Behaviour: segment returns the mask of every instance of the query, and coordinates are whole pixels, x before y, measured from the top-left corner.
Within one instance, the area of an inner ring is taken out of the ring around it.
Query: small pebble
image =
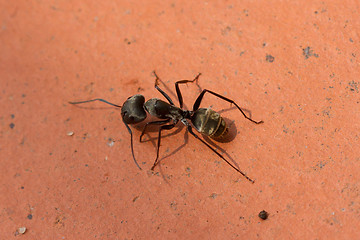
[[[269,213],[264,210],[262,210],[258,215],[261,219],[266,220],[268,218],[269,214]]]
[[[26,231],[26,227],[21,227],[17,229],[15,233],[15,236],[24,234]]]
[[[106,144],[110,147],[112,147],[114,145],[114,141],[112,140],[111,140]]]

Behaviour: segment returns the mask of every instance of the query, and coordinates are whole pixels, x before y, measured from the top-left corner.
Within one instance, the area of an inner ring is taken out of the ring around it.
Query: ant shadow
[[[145,131],[146,138],[143,138],[141,142],[140,141],[140,139],[138,139],[140,143],[150,142],[153,146],[155,150],[153,160],[156,156],[158,136],[159,129],[161,125],[148,125],[146,133]],[[158,164],[157,162],[156,168],[158,168],[161,176],[166,183],[170,185],[171,185],[162,169],[162,165],[160,163],[165,159],[173,155],[179,151],[188,144],[188,132],[186,129],[185,133],[184,138],[184,143],[178,147],[170,153],[162,157],[161,155],[161,151],[160,150]],[[176,129],[172,131],[161,136],[162,141],[165,138],[170,137],[179,133],[183,130],[185,126],[182,124],[177,124],[174,128]],[[155,117],[151,119],[150,115],[150,120],[133,125],[133,128],[140,132],[145,128],[146,122],[150,122],[156,119]],[[157,135],[152,137],[149,133],[155,133],[156,131]],[[154,170],[152,172],[153,175],[157,175]]]
[[[225,149],[219,146],[216,142],[223,143],[227,143],[232,141],[236,138],[237,134],[237,128],[234,120],[231,120],[227,118],[223,117],[228,126],[228,133],[223,138],[219,139],[212,139],[209,137],[199,133],[196,134],[202,135],[203,139],[217,151],[223,155],[225,155],[228,160],[235,166],[240,169],[239,165],[231,155],[227,153]],[[163,177],[164,181],[168,182],[163,173],[161,166],[161,162],[175,154],[187,145],[189,140],[189,134],[186,128],[184,135],[184,142],[179,146],[168,154],[164,156],[159,156],[157,167],[159,167],[161,174]],[[158,133],[159,126],[149,126],[149,131],[146,132],[147,138],[142,140],[142,143],[150,141],[156,150],[158,146],[157,145],[158,136],[152,138],[149,133],[155,132]],[[173,136],[177,134],[183,130],[185,126],[183,124],[179,124],[175,126],[176,130],[161,136],[162,139]],[[146,124],[136,125],[135,127],[137,130],[142,131],[143,127]],[[222,112],[232,110],[233,108],[222,110]]]

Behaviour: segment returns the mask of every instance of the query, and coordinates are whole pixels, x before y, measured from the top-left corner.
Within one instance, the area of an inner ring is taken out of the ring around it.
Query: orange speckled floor
[[[359,33],[360,29],[359,4],[355,1],[221,1],[9,1],[1,0],[0,5],[0,76],[1,86],[0,105],[0,239],[337,239],[360,239],[360,151],[359,146],[360,98]],[[69,105],[68,101],[102,98],[120,105],[131,95],[143,94],[146,99],[163,96],[154,88],[153,69],[161,76],[161,86],[178,105],[173,83],[180,79],[192,79],[201,71],[198,83],[181,87],[186,107],[190,109],[201,89],[209,89],[234,100],[257,120],[264,120],[264,124],[256,125],[246,120],[235,108],[211,95],[206,95],[202,105],[220,111],[231,127],[234,138],[227,142],[209,142],[256,181],[252,184],[179,126],[163,136],[160,154],[162,160],[153,173],[150,169],[156,156],[156,127],[145,137],[151,141],[139,143],[140,130],[134,128],[134,151],[143,170],[139,170],[132,160],[129,135],[121,119],[119,109],[97,102],[79,106]],[[260,219],[258,215],[263,209],[270,214],[267,220]]]

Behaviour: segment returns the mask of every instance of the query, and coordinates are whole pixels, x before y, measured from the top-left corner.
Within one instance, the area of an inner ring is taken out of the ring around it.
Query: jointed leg
[[[140,142],[142,142],[142,138],[146,131],[147,126],[150,125],[159,125],[168,123],[171,119],[166,119],[168,120],[155,121],[151,122],[147,122],[143,129],[141,134],[140,137]]]
[[[183,106],[183,100],[181,92],[179,86],[179,84],[183,84],[185,83],[197,81],[201,74],[200,72],[193,80],[180,80],[175,83],[175,86],[179,102],[180,108],[184,107]]]
[[[205,93],[208,92],[224,100],[233,104],[238,108],[245,118],[257,124],[263,123],[263,121],[255,121],[246,115],[240,107],[232,100],[214,92],[206,89],[204,89],[200,94],[196,100],[193,106],[193,111],[195,111],[200,108],[199,107]]]
[[[111,103],[103,99],[102,99],[96,98],[98,99],[94,99],[85,101],[73,102],[68,102],[71,104],[75,104],[73,105],[77,104],[88,103],[86,102],[100,101],[113,106],[121,108],[121,106]]]
[[[132,132],[129,126],[123,121],[125,125],[128,130],[129,134],[130,132],[131,140],[131,150],[133,158],[133,159],[138,168],[141,170],[141,168],[138,164],[136,160],[134,155],[133,144],[133,137]]]
[[[157,151],[157,155],[154,163],[151,169],[152,170],[154,170],[155,166],[158,164],[159,152],[161,140],[161,131],[164,130],[168,130],[172,129],[175,125],[175,123],[167,125],[165,125],[161,126],[159,130],[158,139]]]
[[[203,143],[215,153],[221,158],[234,169],[242,175],[248,180],[253,183],[254,183],[254,180],[250,179],[247,175],[240,170],[234,166],[219,153],[207,143],[199,137],[192,131],[192,127],[189,125],[187,125],[188,129],[188,130],[192,135]]]
[[[157,75],[155,71],[153,71],[154,74],[156,78],[155,81],[155,87],[168,101],[171,105],[174,105],[173,101],[171,99],[163,90],[158,87],[158,80],[160,79]]]

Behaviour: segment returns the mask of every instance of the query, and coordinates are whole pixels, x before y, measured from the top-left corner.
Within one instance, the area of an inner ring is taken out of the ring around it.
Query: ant
[[[140,142],[142,142],[142,138],[146,131],[148,125],[160,125],[158,132],[157,153],[156,158],[151,170],[155,168],[158,163],[161,135],[162,131],[173,129],[179,121],[187,127],[188,132],[204,144],[221,158],[234,169],[254,184],[254,180],[250,179],[247,175],[237,168],[227,160],[211,146],[197,135],[193,132],[193,127],[200,133],[213,139],[218,140],[224,137],[228,132],[228,128],[223,118],[215,111],[210,108],[199,108],[201,102],[206,92],[209,93],[236,106],[245,118],[256,124],[264,123],[261,121],[255,121],[246,115],[240,107],[232,100],[210,90],[204,89],[197,98],[193,106],[193,111],[183,109],[183,100],[179,85],[191,82],[197,81],[201,74],[200,72],[193,80],[180,80],[175,83],[175,87],[180,107],[176,107],[172,100],[158,85],[159,78],[154,70],[153,72],[155,76],[155,88],[166,98],[168,102],[156,98],[152,98],[146,102],[143,95],[137,94],[128,98],[122,106],[111,103],[103,99],[96,98],[91,100],[75,102],[68,102],[71,104],[79,104],[96,101],[100,101],[116,107],[121,108],[121,113],[122,119],[131,137],[131,149],[133,158],[136,165],[141,170],[134,156],[133,143],[133,135],[129,125],[138,123],[144,121],[147,116],[147,113],[159,119],[158,121],[147,122],[144,127],[140,136]]]

